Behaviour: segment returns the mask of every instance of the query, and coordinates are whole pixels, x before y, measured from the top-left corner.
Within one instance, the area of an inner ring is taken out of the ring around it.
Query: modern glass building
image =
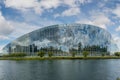
[[[49,26],[42,28],[39,29],[31,32],[20,37],[8,44],[3,48],[4,52],[9,53],[14,53],[23,52],[29,55],[33,55],[37,52],[42,51],[40,50],[44,51],[49,52],[47,51],[52,51],[57,54],[60,55],[59,53],[63,53],[69,55],[70,52],[73,51],[77,52],[78,54],[83,51],[90,51],[91,53],[95,53],[100,54],[102,52],[110,52],[112,43],[111,41],[112,39],[111,35],[105,30],[99,27],[91,25],[83,24],[65,24],[61,25],[55,25]]]

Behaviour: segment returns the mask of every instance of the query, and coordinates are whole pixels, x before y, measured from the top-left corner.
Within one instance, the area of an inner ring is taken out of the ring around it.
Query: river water
[[[120,77],[120,60],[118,59],[110,59],[104,60],[100,59],[102,60],[32,60],[20,61],[4,60],[0,60],[0,80],[116,80],[117,77]]]

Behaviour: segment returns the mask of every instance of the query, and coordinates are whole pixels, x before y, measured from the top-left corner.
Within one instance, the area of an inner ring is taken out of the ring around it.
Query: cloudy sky
[[[6,44],[20,36],[24,34],[39,28],[44,27],[48,25],[58,24],[71,23],[80,23],[96,25],[100,27],[105,29],[112,34],[113,38],[120,48],[120,0],[0,0],[0,53],[1,51],[1,50]]]

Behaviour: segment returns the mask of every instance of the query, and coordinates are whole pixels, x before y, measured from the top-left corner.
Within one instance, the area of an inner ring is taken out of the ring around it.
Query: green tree
[[[24,53],[9,53],[11,54],[6,54],[2,56],[4,57],[23,57],[28,56]]]
[[[46,54],[45,53],[44,51],[40,51],[39,53],[38,51],[38,56],[42,57]]]
[[[101,56],[105,56],[105,53],[102,53]]]
[[[69,48],[70,54],[71,52],[72,57],[76,57],[75,56],[77,52],[77,49],[71,48],[70,50]]]
[[[115,52],[114,55],[116,56],[120,56],[120,52]]]
[[[49,58],[50,57],[54,56],[53,55],[53,54],[50,50],[48,53]]]
[[[82,44],[80,42],[78,45],[78,51],[80,52],[82,49]]]
[[[83,56],[86,57],[90,54],[89,53],[88,51],[83,51]]]
[[[76,53],[77,52],[72,51],[74,52],[71,52],[72,57],[75,57]]]

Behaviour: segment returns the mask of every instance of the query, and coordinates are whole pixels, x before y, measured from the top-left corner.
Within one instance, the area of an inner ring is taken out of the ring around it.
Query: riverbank
[[[69,56],[60,56],[46,57],[32,56],[29,56],[25,57],[0,57],[0,60],[47,60],[54,59],[52,60],[57,59],[120,59],[120,57],[116,56],[90,56],[86,57],[80,56],[73,57]]]

